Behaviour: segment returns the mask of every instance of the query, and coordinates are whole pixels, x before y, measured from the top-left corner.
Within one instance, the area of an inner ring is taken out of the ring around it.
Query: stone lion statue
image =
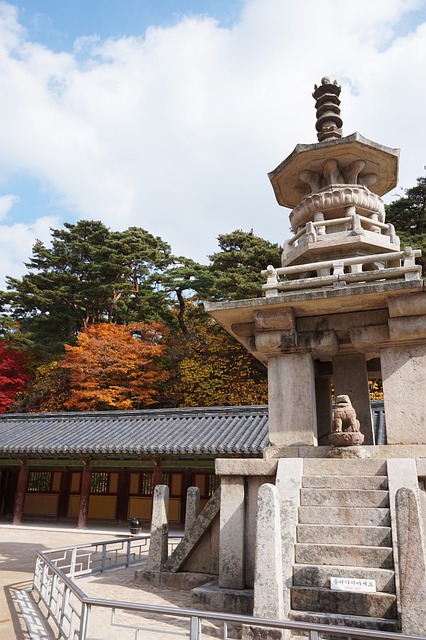
[[[336,398],[336,402],[332,427],[332,432],[336,433],[343,432],[360,432],[360,423],[356,416],[355,411],[351,403],[349,396],[345,395],[338,395]]]

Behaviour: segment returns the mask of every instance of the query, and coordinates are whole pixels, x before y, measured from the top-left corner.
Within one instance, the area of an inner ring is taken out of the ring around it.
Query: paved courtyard
[[[118,536],[127,535],[128,531],[124,529],[102,530],[97,531],[26,526],[14,526],[2,524],[0,528],[0,639],[5,640],[29,640],[54,638],[53,633],[39,616],[29,591],[31,587],[35,560],[37,550],[69,546],[111,539]],[[134,569],[130,568],[86,577],[78,580],[78,585],[89,595],[95,597],[157,605],[190,607],[190,592],[177,592],[165,589],[143,588],[133,582]],[[157,629],[154,633],[150,633],[144,637],[162,640],[185,634],[185,624],[178,619],[153,619]],[[131,637],[128,630],[116,629],[112,635],[109,629],[109,611],[95,608],[92,618],[98,637],[119,639]],[[118,623],[130,624],[137,620],[143,627],[146,623],[139,614],[132,615],[118,614]],[[152,620],[146,625],[152,625]]]

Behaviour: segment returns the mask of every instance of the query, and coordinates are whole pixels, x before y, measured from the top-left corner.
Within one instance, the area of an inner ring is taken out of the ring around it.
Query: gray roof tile
[[[129,455],[152,454],[211,454],[243,454],[259,455],[268,443],[267,406],[251,407],[230,407],[175,409],[135,411],[62,413],[52,414],[12,414],[0,415],[0,453],[21,454],[43,453],[48,455],[73,454],[125,454]]]
[[[135,411],[25,414],[0,414],[0,454],[19,455],[39,454],[50,455],[118,455],[131,456],[148,454],[177,455],[260,455],[268,443],[268,407],[262,406],[167,409]],[[372,414],[378,443],[384,443],[386,436],[383,402],[372,402]]]

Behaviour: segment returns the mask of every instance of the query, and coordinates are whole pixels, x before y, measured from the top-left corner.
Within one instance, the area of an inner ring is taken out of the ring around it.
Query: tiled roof
[[[0,454],[47,454],[52,455],[95,454],[111,455],[170,454],[192,455],[201,454],[250,454],[260,454],[268,443],[268,417],[267,406],[244,407],[191,408],[135,411],[61,413],[51,414],[12,414],[0,416]]]
[[[25,414],[0,414],[0,455],[37,455],[70,456],[82,454],[95,455],[117,455],[130,456],[152,454],[181,455],[260,455],[268,443],[268,409],[266,405],[258,406],[169,409],[134,411]],[[372,411],[377,444],[385,444],[385,427],[383,402],[372,402]]]

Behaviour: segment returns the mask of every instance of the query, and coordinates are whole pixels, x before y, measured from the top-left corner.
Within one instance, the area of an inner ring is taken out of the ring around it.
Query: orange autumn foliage
[[[167,379],[168,374],[157,365],[157,359],[164,353],[165,347],[163,342],[167,329],[160,323],[119,325],[103,323],[89,326],[79,334],[76,346],[65,345],[66,352],[61,366],[68,370],[70,378],[70,397],[65,403],[66,408],[74,410],[123,410],[143,408],[156,403],[158,394],[156,386]]]

